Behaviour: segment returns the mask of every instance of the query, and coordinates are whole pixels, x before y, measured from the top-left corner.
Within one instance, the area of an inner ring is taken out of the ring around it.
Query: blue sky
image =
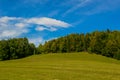
[[[108,29],[113,30],[120,30],[120,0],[0,0],[0,39],[5,39],[17,37],[27,37],[29,40],[37,45],[40,43],[45,43],[43,42],[49,40],[62,36],[64,36],[71,33],[86,33],[91,32],[96,30],[100,30],[99,31]]]

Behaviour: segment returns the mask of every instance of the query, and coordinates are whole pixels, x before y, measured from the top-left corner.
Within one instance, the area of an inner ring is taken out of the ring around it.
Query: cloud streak
[[[71,13],[76,13],[82,15],[80,14],[85,15],[92,15],[105,12],[112,11],[118,9],[120,9],[120,5],[118,4],[120,4],[120,0],[113,0],[115,1],[107,0],[71,0],[67,2],[64,2],[62,6],[68,5],[66,6],[70,7],[62,14],[62,17],[65,17]]]
[[[79,2],[77,3],[66,11],[62,16],[64,17],[68,14],[73,12],[78,9],[85,6],[91,2],[91,0],[76,0]]]
[[[120,8],[120,4],[119,6],[120,2],[120,0],[113,0],[115,1],[107,0],[104,1],[100,0],[96,0],[98,1],[93,0],[92,3],[96,4],[95,3],[99,5],[97,5],[93,8],[85,12],[86,15],[91,15],[104,12],[108,11],[112,11],[116,9]],[[91,3],[91,5],[92,5],[92,4]]]
[[[25,33],[29,33],[30,31],[29,29],[31,28],[35,30],[36,31],[42,31],[46,30],[51,31],[55,31],[61,28],[67,28],[71,26],[70,24],[66,23],[66,22],[51,18],[44,17],[36,18],[37,17],[29,18],[14,17],[10,17],[4,16],[6,17],[1,17],[0,20],[0,39],[15,37],[20,36],[20,35]]]

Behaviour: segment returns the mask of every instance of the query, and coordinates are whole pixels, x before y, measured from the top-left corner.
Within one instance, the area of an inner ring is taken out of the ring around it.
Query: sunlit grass
[[[73,53],[55,54],[48,54],[34,55],[26,58],[15,60],[5,61],[1,61],[0,64],[0,80],[120,80],[120,61],[113,59],[104,57],[99,55],[93,54],[89,54],[85,52],[80,52],[82,53]]]

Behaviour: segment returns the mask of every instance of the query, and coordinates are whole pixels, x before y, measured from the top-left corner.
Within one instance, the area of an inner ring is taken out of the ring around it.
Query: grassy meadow
[[[0,80],[120,80],[120,61],[102,56],[94,54],[89,54],[85,52],[80,52],[82,53],[70,53],[52,54],[43,54],[30,56],[26,58],[21,59],[4,61],[0,61]]]

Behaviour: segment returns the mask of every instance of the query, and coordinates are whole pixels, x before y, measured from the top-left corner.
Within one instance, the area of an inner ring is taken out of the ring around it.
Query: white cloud
[[[29,31],[22,29],[24,30],[20,30],[15,29],[11,30],[2,30],[4,31],[0,32],[1,34],[0,35],[0,39],[4,39],[9,38],[17,37],[17,36],[22,34],[23,33],[27,33]]]
[[[70,26],[70,24],[66,23],[66,22],[50,18],[44,17],[38,18],[32,17],[34,18],[28,18],[14,17],[10,17],[4,16],[6,17],[1,17],[0,20],[0,39],[4,39],[8,38],[15,37],[22,35],[24,33],[28,33],[29,31],[30,33],[29,28],[33,27],[31,28],[37,31],[41,31],[46,30],[51,31],[55,31],[61,28],[66,28]]]
[[[1,37],[4,36],[2,37],[7,37],[15,35],[14,36],[18,33],[16,31],[12,30],[6,30],[1,33]]]
[[[35,28],[35,30],[40,31],[42,31],[48,29],[42,26],[39,26]]]
[[[29,42],[32,43],[34,43],[36,46],[37,48],[39,45],[40,44],[44,44],[46,40],[47,41],[55,39],[57,39],[57,37],[53,37],[48,39],[47,40],[41,37],[31,37],[33,38],[29,38]]]
[[[13,17],[9,17],[5,16],[0,18],[0,23],[7,23],[8,21],[15,20],[19,20],[23,18],[21,18],[17,17],[19,18]]]
[[[66,23],[66,22],[54,19],[45,17],[41,17],[43,18],[33,18],[26,20],[27,23],[32,24],[43,25],[49,27],[53,27],[54,26],[66,28],[70,26],[70,24]]]
[[[57,28],[52,27],[48,30],[53,31],[57,31]]]
[[[29,41],[30,43],[34,43],[37,47],[39,44],[42,44],[46,41],[41,37],[37,37],[39,38],[30,38]]]
[[[46,30],[51,31],[56,31],[58,29],[54,27],[49,27],[49,28],[41,26],[39,26],[34,29],[37,31],[42,31]]]
[[[15,26],[21,28],[23,28],[27,26],[27,24],[23,23],[16,23]]]
[[[29,31],[27,29],[17,30],[19,29],[15,29],[9,30],[5,29],[2,31],[0,31],[0,39],[3,39],[16,37],[24,33],[27,33]]]

